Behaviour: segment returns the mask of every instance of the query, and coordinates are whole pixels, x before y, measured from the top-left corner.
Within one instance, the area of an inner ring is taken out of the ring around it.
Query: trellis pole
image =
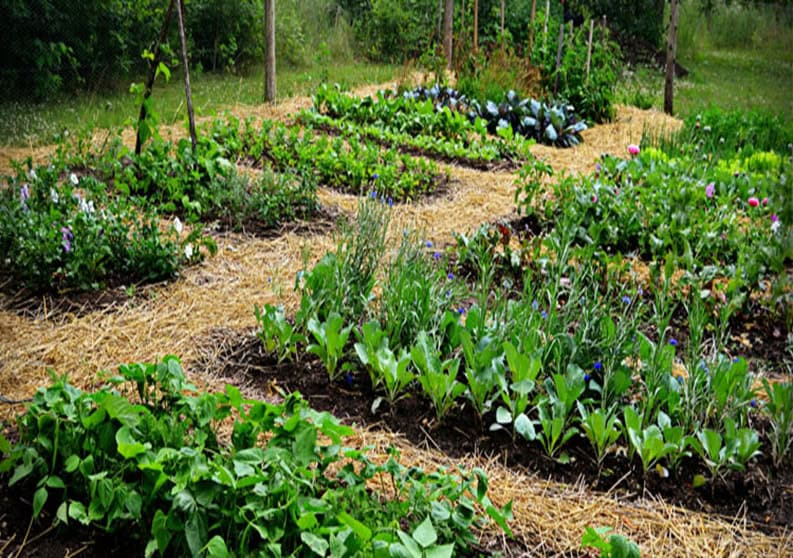
[[[183,0],[176,0],[177,8],[177,17],[179,28],[179,32],[181,44],[181,50],[184,73],[184,79],[190,134],[192,147],[195,152],[197,144],[197,139],[194,114],[192,101],[190,81],[186,37],[184,23],[184,7]]]

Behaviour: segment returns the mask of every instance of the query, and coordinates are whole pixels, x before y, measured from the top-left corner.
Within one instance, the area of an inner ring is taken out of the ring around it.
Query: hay
[[[76,386],[87,388],[97,383],[97,371],[111,369],[121,363],[159,359],[168,354],[180,355],[190,378],[198,384],[219,387],[220,380],[205,377],[201,364],[219,353],[210,346],[218,331],[247,331],[255,326],[253,305],[282,301],[289,312],[295,309],[299,300],[293,289],[295,275],[303,266],[303,251],[311,263],[335,245],[330,234],[303,236],[290,231],[279,237],[267,239],[230,233],[218,237],[219,253],[201,265],[184,270],[177,282],[149,288],[121,305],[86,315],[63,315],[56,320],[23,318],[8,310],[8,299],[0,296],[0,393],[13,400],[28,397],[39,387],[48,383],[47,367],[68,375]],[[384,460],[386,446],[393,444],[401,448],[404,464],[434,467],[481,466],[488,472],[495,502],[515,501],[513,529],[541,555],[577,551],[585,525],[609,525],[638,541],[649,556],[724,556],[747,555],[790,556],[793,543],[790,533],[769,537],[742,523],[669,507],[662,502],[646,499],[631,501],[589,491],[582,485],[573,487],[546,481],[501,465],[494,460],[475,455],[460,462],[433,451],[416,448],[394,435],[365,429],[350,444],[374,446],[375,455]],[[452,231],[469,231],[481,223],[514,213],[514,175],[506,172],[484,172],[448,166],[452,180],[447,190],[435,198],[395,206],[389,238],[395,240],[405,228],[417,228],[438,245],[452,242]],[[568,151],[536,145],[531,151],[548,160],[558,172],[586,172],[603,151],[621,156],[628,142],[638,142],[644,126],[671,129],[677,122],[657,113],[619,107],[617,121],[586,131],[584,144]],[[282,118],[311,102],[305,97],[269,107],[234,107],[231,112],[239,116]],[[357,197],[322,189],[319,195],[322,205],[350,214],[356,211]],[[0,166],[6,157],[23,157],[25,152],[0,147]],[[0,418],[8,418],[22,407],[0,406]],[[47,147],[34,150],[34,158],[46,157]],[[183,135],[181,126],[167,128],[166,133]],[[369,86],[358,93],[372,94],[381,86]],[[129,129],[122,138],[128,143],[134,139]]]

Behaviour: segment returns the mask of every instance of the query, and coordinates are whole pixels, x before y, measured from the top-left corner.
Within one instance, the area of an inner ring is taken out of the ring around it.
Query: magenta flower
[[[629,154],[633,156],[637,155],[640,153],[640,149],[638,145],[633,144],[629,144],[627,148]]]
[[[598,199],[597,195],[593,194],[591,198],[592,203],[595,204],[597,203]]]
[[[760,203],[760,201],[755,197],[749,197],[747,201],[750,206],[753,207],[758,207],[758,206]]]
[[[763,206],[767,206],[768,204],[768,199],[769,198],[765,197],[761,200],[761,202]]]
[[[713,197],[715,193],[715,184],[712,182],[707,185],[705,190],[706,196],[709,199],[713,198]]]
[[[774,214],[772,214],[770,218],[772,223],[774,223],[778,222],[778,215]]]

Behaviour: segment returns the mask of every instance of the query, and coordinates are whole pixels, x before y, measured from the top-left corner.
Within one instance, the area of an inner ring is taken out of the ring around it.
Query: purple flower
[[[678,341],[674,338],[670,338],[669,342],[669,346],[670,345],[674,347],[678,346]]]
[[[777,214],[772,214],[770,217],[771,222],[774,223],[778,222],[778,218],[779,219]]]
[[[69,227],[62,227],[61,231],[62,235],[62,245],[66,253],[70,253],[72,249],[71,241],[74,239],[73,234]]]
[[[715,193],[715,184],[712,182],[706,186],[705,190],[706,196],[708,199],[713,198],[713,197]]]
[[[393,198],[389,196],[387,199],[387,203],[389,207],[393,207],[394,203]]]
[[[640,286],[638,290],[638,292],[637,290],[639,296],[642,296],[643,294],[643,290]]]
[[[27,184],[23,184],[20,191],[20,198],[22,203],[25,204],[26,201],[30,198],[30,194],[29,187]]]
[[[631,301],[630,297],[626,295],[622,297],[622,302],[627,305],[628,305],[632,302]]]
[[[453,273],[451,272],[450,271],[447,275],[448,280],[454,280],[455,277]]]
[[[594,369],[598,371],[602,370],[602,364],[600,361],[596,361],[594,364]]]

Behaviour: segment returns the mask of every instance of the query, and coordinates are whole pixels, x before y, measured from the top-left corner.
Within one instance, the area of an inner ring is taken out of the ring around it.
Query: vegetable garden
[[[791,555],[793,512],[793,157],[789,127],[774,118],[758,122],[715,109],[683,120],[610,103],[609,35],[604,31],[603,50],[595,49],[593,77],[564,73],[565,102],[508,90],[484,97],[487,66],[460,70],[458,86],[409,83],[352,91],[323,83],[313,95],[260,112],[239,110],[200,120],[195,139],[158,125],[156,114],[137,122],[145,144],[136,154],[135,138],[123,130],[60,136],[44,155],[17,159],[5,168],[0,196],[0,490],[0,555],[291,556],[654,556]],[[553,49],[533,43],[540,65],[552,67]],[[582,31],[569,39],[573,56],[587,52]]]

